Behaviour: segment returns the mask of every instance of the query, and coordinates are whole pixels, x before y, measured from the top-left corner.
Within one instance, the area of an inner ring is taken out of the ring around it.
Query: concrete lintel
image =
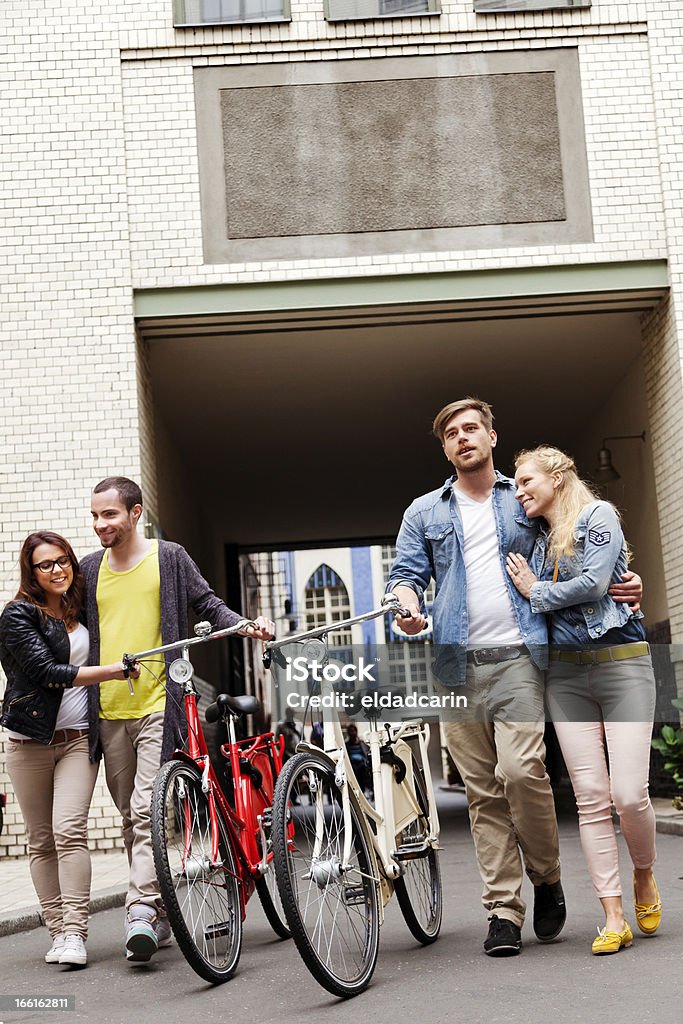
[[[134,294],[134,311],[137,318],[191,317],[218,314],[361,307],[390,305],[470,302],[474,300],[510,300],[522,297],[540,297],[597,294],[615,295],[638,291],[663,292],[669,288],[667,262],[663,260],[636,261],[457,272],[427,273],[280,281],[136,290]]]

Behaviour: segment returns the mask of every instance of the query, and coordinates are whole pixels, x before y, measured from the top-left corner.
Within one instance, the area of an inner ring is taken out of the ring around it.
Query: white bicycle
[[[304,963],[321,985],[336,996],[351,997],[367,987],[375,968],[384,907],[395,891],[407,926],[420,944],[430,944],[438,938],[442,916],[442,888],[438,857],[439,824],[428,757],[429,725],[418,720],[380,726],[374,701],[368,698],[366,743],[369,747],[375,802],[373,807],[358,784],[345,745],[338,715],[325,713],[323,749],[302,741],[277,778],[273,807],[272,834],[276,875],[286,919]],[[310,664],[325,665],[328,659],[327,637],[330,632],[388,614],[407,614],[391,596],[380,609],[266,644],[265,663],[269,665],[285,647]],[[319,697],[335,704],[333,687],[323,678]],[[354,709],[362,705],[362,694],[356,693]]]

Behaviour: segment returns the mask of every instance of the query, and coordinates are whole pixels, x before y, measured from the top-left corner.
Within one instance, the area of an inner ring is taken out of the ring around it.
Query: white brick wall
[[[3,107],[8,144],[3,146],[3,179],[11,183],[4,193],[0,282],[4,296],[2,326],[2,401],[0,407],[0,492],[2,523],[0,554],[0,598],[12,596],[17,584],[16,560],[22,539],[31,529],[48,526],[66,534],[80,554],[96,546],[89,524],[89,496],[93,482],[114,471],[140,476],[137,397],[120,78],[119,26],[112,22],[112,5],[96,1],[65,5],[55,0],[31,0],[4,6],[3,43],[7,53]],[[116,845],[112,806],[100,783],[93,806],[92,844],[103,849]],[[23,853],[23,827],[10,793],[6,831],[0,839],[1,852]],[[9,790],[0,740],[0,789]]]

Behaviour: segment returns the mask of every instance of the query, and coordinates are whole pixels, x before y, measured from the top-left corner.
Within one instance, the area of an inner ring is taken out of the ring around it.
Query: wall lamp
[[[629,435],[614,435],[603,438],[602,442],[602,446],[598,454],[598,465],[593,475],[596,483],[600,484],[612,482],[620,479],[620,475],[614,467],[612,463],[612,458],[611,451],[606,445],[608,441],[630,439],[645,441],[646,433],[644,430],[641,434]]]

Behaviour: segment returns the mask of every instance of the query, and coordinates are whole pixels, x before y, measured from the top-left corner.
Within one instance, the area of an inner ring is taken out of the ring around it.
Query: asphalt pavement
[[[400,1021],[523,1024],[602,1024],[607,1021],[629,1024],[678,1019],[683,993],[683,835],[658,834],[657,878],[664,905],[664,921],[657,935],[645,938],[635,928],[626,850],[620,838],[626,909],[635,933],[634,946],[611,957],[592,957],[589,949],[602,915],[585,870],[574,814],[560,816],[563,880],[568,906],[568,923],[559,939],[548,945],[538,943],[528,922],[523,931],[523,954],[509,959],[490,959],[481,951],[488,924],[479,900],[481,885],[474,858],[464,797],[453,791],[438,794],[443,829],[441,863],[444,885],[444,919],[440,940],[426,949],[413,942],[394,900],[387,909],[376,972],[368,990],[351,1002],[339,1001],[320,988],[304,966],[293,944],[275,939],[255,898],[249,903],[241,961],[233,980],[214,988],[195,975],[176,946],[160,951],[149,965],[129,966],[123,955],[123,910],[118,906],[93,914],[90,925],[89,966],[83,970],[44,965],[43,956],[49,944],[43,927],[0,936],[0,1024],[46,1022],[108,1024],[167,1024],[178,1021],[251,1021],[265,1023],[325,1020],[325,1024],[348,1021],[351,1015],[378,1024]],[[7,1009],[8,997],[76,997],[74,1010]],[[121,884],[103,887],[112,877],[102,874],[97,891],[103,904],[121,901]],[[525,882],[525,898],[532,898],[532,886]],[[3,888],[10,883],[3,864]],[[117,872],[122,869],[121,857],[115,856]]]

